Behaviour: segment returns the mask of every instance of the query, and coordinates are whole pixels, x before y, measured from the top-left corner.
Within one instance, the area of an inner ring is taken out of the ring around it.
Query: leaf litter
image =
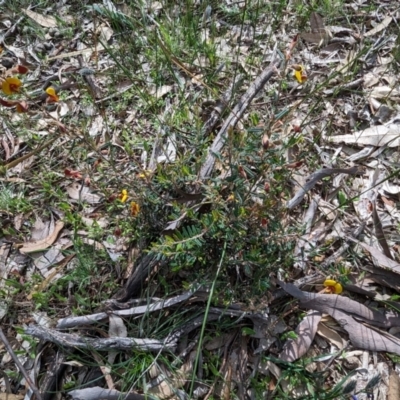
[[[1,139],[1,184],[15,193],[6,201],[0,200],[4,236],[0,248],[0,319],[9,336],[15,335],[14,348],[1,348],[2,364],[12,369],[10,355],[19,348],[19,358],[25,362],[31,349],[11,326],[24,327],[24,333],[52,346],[52,364],[64,377],[64,383],[78,382],[68,394],[73,398],[115,398],[122,395],[137,398],[203,398],[257,397],[252,379],[259,373],[269,377],[263,393],[270,398],[284,398],[282,390],[294,398],[310,395],[310,387],[303,382],[297,385],[288,378],[287,370],[297,360],[313,359],[307,368],[326,372],[333,366],[340,366],[329,375],[333,384],[322,386],[331,393],[347,379],[356,381],[352,390],[362,400],[370,390],[377,399],[394,398],[398,385],[398,362],[385,354],[400,355],[398,291],[400,287],[398,233],[398,143],[399,139],[396,36],[393,32],[395,10],[368,12],[362,3],[344,3],[348,12],[362,12],[363,21],[338,17],[327,23],[321,9],[309,13],[309,28],[300,28],[295,13],[283,15],[280,30],[270,30],[261,17],[256,26],[239,24],[206,9],[201,25],[202,43],[216,43],[221,65],[214,73],[221,75],[221,97],[200,131],[211,138],[196,171],[205,191],[198,197],[199,183],[163,194],[173,206],[176,198],[185,198],[186,209],[171,213],[168,221],[150,220],[161,234],[169,230],[174,235],[189,218],[209,201],[212,187],[206,180],[217,175],[224,184],[222,192],[232,189],[234,170],[227,161],[232,144],[244,146],[239,137],[252,122],[260,133],[260,152],[282,151],[286,163],[257,178],[262,186],[250,183],[256,168],[250,163],[236,167],[255,209],[262,207],[261,194],[270,190],[280,169],[293,170],[288,191],[278,199],[284,212],[281,223],[289,231],[296,223],[300,227],[294,241],[292,269],[277,268],[271,272],[271,282],[259,301],[239,296],[228,302],[216,298],[212,308],[206,308],[210,285],[183,291],[190,277],[181,271],[175,288],[180,294],[173,297],[140,297],[141,288],[152,287],[154,277],[162,277],[163,263],[146,254],[144,243],[130,241],[133,231],[121,238],[121,228],[127,220],[133,225],[146,207],[139,188],[154,186],[154,177],[179,162],[188,153],[198,156],[186,137],[166,123],[179,113],[179,93],[205,103],[213,92],[208,81],[209,60],[201,55],[190,65],[159,32],[155,37],[163,56],[170,61],[171,79],[160,85],[144,52],[137,51],[137,70],[125,71],[117,53],[126,51],[117,34],[118,23],[131,24],[132,10],[109,1],[91,6],[91,13],[77,14],[64,2],[57,11],[23,8],[24,17],[17,19],[12,9],[0,12],[2,81],[17,63],[29,67],[23,87],[27,105],[5,100],[1,113],[8,118]],[[106,294],[116,299],[99,302],[94,313],[84,308],[81,315],[75,315],[84,302],[72,279],[67,291],[57,295],[57,282],[69,279],[69,271],[76,270],[76,263],[87,264],[80,251],[87,248],[106,254],[115,271],[110,272],[104,262],[91,281],[88,297],[114,279],[118,284]],[[150,367],[140,372],[149,379],[146,385],[126,387],[112,368],[122,363],[134,348],[166,357],[152,362],[156,376],[147,375]],[[71,356],[77,348],[90,350],[105,384],[87,390],[81,361],[65,370],[54,354],[61,356],[61,349],[68,349]],[[151,331],[131,328],[131,317],[152,324],[180,318],[187,313],[179,328],[151,336]],[[210,326],[216,321],[229,321],[231,331],[220,344],[217,336],[202,346],[201,325]],[[165,4],[156,1],[149,10],[140,39],[145,46],[150,30],[157,30]],[[325,294],[322,282],[327,278],[342,279],[344,294]],[[247,90],[225,68],[227,61],[232,69],[245,70]],[[263,53],[263,63],[255,69],[246,58],[258,47]],[[202,239],[206,232],[194,231],[190,239],[170,236],[179,244]],[[221,361],[217,366],[202,363],[204,348]],[[200,380],[213,368],[222,379],[206,385]],[[1,376],[1,386],[16,389],[23,381]],[[132,269],[123,283],[120,259],[129,258]],[[237,277],[243,286],[252,273],[250,265],[243,272],[236,266]],[[127,190],[129,208],[119,196],[126,181],[137,190]],[[156,118],[145,112],[164,100],[166,105]],[[130,110],[110,106],[112,100],[125,97]],[[188,126],[198,124],[195,108],[186,111]],[[45,29],[30,42],[23,39],[30,29]],[[28,293],[13,294],[13,287],[22,287],[33,280]],[[79,216],[86,226],[74,230],[71,215]],[[51,373],[40,362],[41,354],[37,354],[39,367],[49,381]],[[148,99],[130,91],[140,84]],[[52,293],[52,308],[46,308],[46,293]],[[23,368],[36,375],[39,372],[27,362]],[[77,121],[84,115],[88,117],[84,130]],[[17,134],[15,127],[24,123],[29,127]],[[345,364],[342,354],[350,350],[354,351]],[[11,318],[10,306],[17,308],[17,319]],[[98,229],[108,230],[104,237],[95,236]],[[255,123],[252,119],[257,112],[265,117]],[[65,40],[63,30],[71,29],[72,36]],[[18,194],[27,194],[30,201],[25,204]],[[264,216],[260,224],[268,229],[268,217]],[[40,319],[34,308],[47,310]],[[308,310],[302,319],[296,307]],[[28,110],[28,114],[15,112],[18,106]],[[311,284],[301,280],[317,274]],[[40,188],[40,179],[52,182]],[[228,196],[227,205],[239,200]],[[24,382],[33,391],[34,382]],[[106,360],[96,353],[106,352]],[[300,71],[295,80],[291,72]],[[68,307],[57,309],[65,301]],[[123,295],[116,295],[118,285]]]

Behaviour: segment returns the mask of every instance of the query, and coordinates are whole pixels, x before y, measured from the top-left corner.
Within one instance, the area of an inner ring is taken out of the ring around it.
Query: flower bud
[[[269,138],[267,134],[264,134],[262,138],[262,146],[264,150],[267,150],[268,149],[270,144],[269,142]]]

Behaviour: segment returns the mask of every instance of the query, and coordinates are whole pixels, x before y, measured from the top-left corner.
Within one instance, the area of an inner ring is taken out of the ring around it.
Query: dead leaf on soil
[[[100,202],[101,197],[98,195],[91,193],[89,187],[81,185],[82,184],[76,183],[72,183],[71,185],[66,188],[68,195],[72,198],[70,199],[81,201],[85,201],[90,204],[96,204]]]
[[[323,19],[320,14],[316,13],[317,12],[312,12],[310,18],[311,32],[306,32],[301,34],[300,37],[307,42],[312,43],[323,45],[329,40],[330,36],[329,32],[327,30],[324,25]]]
[[[400,391],[400,379],[398,375],[395,371],[392,371],[389,377],[388,392],[388,396],[387,400],[398,400]]]
[[[57,21],[54,17],[47,15],[46,16],[38,13],[31,10],[26,9],[22,9],[22,13],[23,12],[32,19],[40,25],[44,27],[52,28],[57,26]]]
[[[285,284],[279,280],[279,285],[288,293],[300,300],[300,305],[306,308],[320,311],[328,314],[338,322],[342,328],[346,330],[353,345],[361,349],[376,351],[385,351],[400,355],[400,339],[386,332],[372,327],[372,325],[383,327],[400,326],[400,317],[396,315],[386,316],[359,303],[343,296],[318,294],[302,291],[292,284]],[[359,320],[370,323],[370,327],[363,323],[357,322]]]
[[[336,346],[339,350],[343,349],[345,344],[344,341],[338,333],[334,330],[330,328],[326,325],[325,324],[320,322],[318,326],[318,328],[317,333],[321,336],[328,340],[332,345]]]
[[[50,235],[45,238],[41,240],[31,242],[27,242],[23,243],[21,248],[19,249],[21,253],[25,254],[30,253],[41,251],[46,249],[52,245],[56,240],[60,231],[63,229],[64,225],[65,224],[61,221],[57,221],[55,227],[53,231]]]
[[[371,30],[365,33],[364,36],[365,37],[369,37],[374,35],[387,28],[391,22],[392,21],[392,17],[390,16],[386,16],[383,21],[376,26]]]
[[[396,124],[390,124],[384,125],[373,126],[364,130],[357,132],[353,134],[333,136],[324,138],[329,142],[334,143],[341,143],[363,145],[368,145],[380,147],[386,145],[389,147],[398,147],[400,144],[400,125]]]
[[[27,296],[27,299],[30,300],[32,299],[34,294],[43,292],[51,282],[53,282],[57,279],[61,277],[60,271],[75,257],[75,253],[67,256],[63,259],[57,263],[53,264],[54,268],[49,271],[47,269],[45,274],[41,273],[46,279],[37,287]]]
[[[109,337],[128,337],[128,334],[127,329],[124,323],[123,319],[116,315],[111,314],[109,318]],[[118,352],[114,350],[110,350],[108,354],[108,365],[113,365]]]
[[[288,339],[284,345],[283,349],[279,357],[285,361],[292,362],[302,357],[309,349],[317,331],[318,325],[322,315],[319,311],[310,310],[297,327],[295,331],[298,337],[294,339]]]
[[[175,372],[174,376],[164,379],[160,384],[155,387],[148,390],[148,393],[156,396],[161,399],[167,399],[174,395],[177,389],[183,387],[186,383],[189,378],[191,373],[192,373],[194,361],[196,357],[196,352],[194,351],[190,353],[189,358],[182,366],[179,370]]]
[[[370,246],[365,243],[357,241],[353,239],[351,239],[355,242],[360,246],[367,250],[376,261],[379,267],[385,269],[387,269],[398,274],[400,274],[400,264],[388,257],[384,254],[378,249],[374,247]]]

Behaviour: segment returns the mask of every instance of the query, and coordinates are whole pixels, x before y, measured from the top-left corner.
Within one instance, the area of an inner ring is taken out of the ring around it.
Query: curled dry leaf
[[[280,358],[285,361],[292,362],[298,359],[304,355],[309,349],[317,331],[318,325],[322,315],[319,311],[310,310],[307,314],[297,327],[295,331],[297,335],[296,339],[291,339],[287,340],[280,355]]]
[[[388,327],[400,325],[400,317],[397,315],[390,315],[386,316],[361,304],[343,296],[333,295],[324,295],[306,292],[302,291],[293,285],[284,283],[279,281],[279,285],[288,293],[300,300],[300,305],[306,308],[320,311],[328,314],[338,322],[342,328],[346,330],[353,345],[361,349],[376,351],[385,351],[400,355],[400,339],[386,332],[372,327],[373,326]],[[369,327],[364,323],[370,324]],[[357,322],[362,321],[365,323]]]
[[[331,344],[335,345],[339,350],[343,349],[345,344],[344,341],[338,333],[334,330],[330,328],[326,325],[322,323],[319,323],[317,333],[321,336],[328,340]]]
[[[20,249],[20,252],[25,254],[30,253],[41,251],[46,249],[52,245],[56,240],[60,231],[63,229],[64,225],[65,224],[61,221],[57,221],[57,222],[53,231],[50,235],[45,238],[41,240],[30,242],[25,242]]]
[[[99,203],[101,198],[98,195],[91,193],[89,188],[80,184],[76,183],[72,184],[66,188],[68,194],[73,200],[84,201],[85,201],[90,204],[95,204]]]

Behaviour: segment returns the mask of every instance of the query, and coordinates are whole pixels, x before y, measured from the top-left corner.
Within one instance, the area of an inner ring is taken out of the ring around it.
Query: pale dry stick
[[[243,82],[245,76],[241,75],[237,75],[232,83],[228,88],[222,95],[220,99],[218,99],[210,116],[205,123],[201,130],[202,136],[208,136],[212,131],[223,114],[227,108],[234,94]]]
[[[226,119],[215,139],[208,151],[207,159],[206,160],[201,168],[199,176],[201,180],[207,178],[211,175],[215,162],[216,155],[221,151],[226,141],[226,137],[230,129],[233,129],[241,118],[253,99],[271,77],[278,72],[277,68],[281,65],[281,60],[276,60],[257,77],[243,96],[242,96],[237,104]]]
[[[162,351],[166,352],[173,351],[176,347],[176,343],[170,341],[166,342],[161,340],[123,337],[97,338],[82,337],[76,334],[71,334],[62,332],[42,326],[36,325],[31,325],[24,329],[25,334],[53,343],[60,347],[80,349],[87,349],[101,351],[119,350],[124,351],[138,350],[145,352],[155,352]]]
[[[11,346],[3,332],[1,328],[0,329],[0,339],[4,344],[8,352],[14,361],[20,371],[24,377],[27,383],[35,395],[36,399],[37,400],[42,400],[41,394],[36,386],[32,381],[27,372],[15,354]]]

